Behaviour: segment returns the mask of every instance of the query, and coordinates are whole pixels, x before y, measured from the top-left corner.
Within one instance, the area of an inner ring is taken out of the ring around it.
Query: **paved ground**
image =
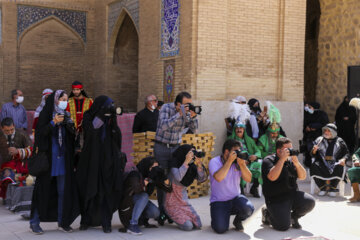
[[[344,198],[317,197],[315,209],[310,213],[299,221],[303,227],[302,230],[297,230],[291,229],[285,232],[278,232],[266,226],[261,226],[261,208],[264,204],[264,198],[258,199],[250,198],[257,209],[252,216],[244,222],[245,232],[237,232],[233,229],[222,235],[215,234],[210,227],[209,197],[190,200],[201,217],[203,224],[202,230],[187,232],[179,230],[173,225],[166,225],[157,229],[143,229],[144,236],[133,236],[126,233],[120,233],[116,230],[121,226],[117,214],[114,214],[112,223],[114,231],[110,234],[104,234],[100,228],[90,229],[84,232],[77,230],[79,226],[79,217],[72,226],[76,230],[72,233],[65,233],[58,231],[56,223],[42,223],[41,225],[45,232],[42,236],[34,235],[29,232],[29,225],[27,221],[21,219],[21,217],[6,210],[4,206],[0,206],[0,240],[12,240],[19,239],[30,240],[34,239],[39,240],[47,239],[60,240],[78,240],[83,239],[87,240],[114,239],[152,239],[156,240],[165,239],[177,240],[194,239],[224,239],[228,240],[235,239],[241,239],[246,240],[251,239],[278,240],[288,238],[297,238],[301,236],[322,236],[329,239],[344,240],[360,240],[359,220],[360,216],[360,203],[352,204],[348,203]],[[309,192],[309,181],[300,182],[300,188],[305,191]],[[350,194],[350,187],[347,183],[346,192],[347,198]]]

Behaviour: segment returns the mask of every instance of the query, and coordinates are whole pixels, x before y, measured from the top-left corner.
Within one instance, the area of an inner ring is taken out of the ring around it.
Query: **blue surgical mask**
[[[314,110],[309,108],[308,112],[311,114],[315,113],[314,112]]]
[[[67,103],[68,105],[67,101],[59,101],[58,107],[63,110],[65,110],[67,107]]]

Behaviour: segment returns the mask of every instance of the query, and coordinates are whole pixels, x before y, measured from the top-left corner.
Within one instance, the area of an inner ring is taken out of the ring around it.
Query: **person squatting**
[[[252,215],[255,209],[253,204],[244,194],[243,187],[247,184],[253,183],[251,194],[255,197],[259,197],[258,190],[259,183],[263,185],[266,206],[262,210],[262,223],[282,232],[290,227],[301,228],[298,219],[312,210],[316,201],[309,195],[298,190],[296,180],[306,178],[306,172],[296,157],[291,155],[292,141],[282,136],[279,114],[271,114],[277,109],[271,105],[268,114],[262,113],[257,99],[251,99],[251,111],[239,118],[228,118],[226,121],[229,138],[223,143],[221,155],[211,159],[207,170],[202,161],[203,155],[193,146],[188,144],[180,145],[183,133],[190,132],[195,133],[198,127],[197,113],[192,104],[192,96],[186,92],[179,93],[173,103],[166,103],[158,110],[156,95],[148,95],[145,100],[145,107],[135,118],[134,132],[151,130],[156,132],[154,151],[154,157],[146,157],[129,171],[125,172],[126,156],[121,150],[122,135],[117,123],[117,112],[115,103],[110,97],[102,95],[93,100],[87,96],[80,82],[73,82],[70,96],[63,90],[44,89],[41,105],[36,110],[36,121],[33,126],[34,144],[27,140],[21,129],[26,129],[26,125],[19,125],[9,117],[5,117],[1,123],[2,133],[0,150],[2,158],[2,176],[10,176],[12,173],[8,166],[22,167],[21,161],[25,158],[43,157],[49,166],[36,176],[31,207],[30,231],[35,234],[44,234],[43,230],[40,226],[40,222],[57,222],[59,230],[69,233],[73,231],[71,224],[80,214],[81,218],[79,230],[84,231],[91,227],[101,226],[104,233],[110,233],[113,214],[117,211],[123,227],[118,231],[138,235],[143,234],[140,227],[157,228],[157,226],[148,222],[151,218],[161,225],[175,223],[178,228],[184,231],[190,231],[202,228],[201,218],[190,202],[186,190],[194,181],[203,182],[210,178],[211,197],[210,202],[211,227],[216,233],[221,234],[229,230],[231,215],[235,215],[233,223],[236,231],[244,231],[243,222]],[[158,206],[148,199],[155,189],[157,190]],[[247,109],[245,97],[237,97],[242,104],[236,107]],[[16,104],[18,96],[23,93],[19,90],[11,94]],[[250,118],[253,125],[250,134],[247,130]],[[28,150],[26,157],[18,154]]]

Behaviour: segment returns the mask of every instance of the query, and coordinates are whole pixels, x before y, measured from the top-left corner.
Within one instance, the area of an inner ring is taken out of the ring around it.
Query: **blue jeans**
[[[64,190],[65,186],[65,175],[60,175],[62,176],[56,176],[57,187],[58,199],[58,224],[61,226],[62,217],[63,209]],[[33,217],[34,218],[30,219],[30,225],[38,225],[40,224],[40,220],[38,210],[36,209],[34,209]]]
[[[174,151],[178,148],[178,146],[170,147],[168,148],[167,146],[157,143],[155,143],[154,148],[154,155],[156,159],[156,161],[160,164],[158,165],[164,169],[166,174],[168,174],[171,167],[172,167],[173,163],[173,159],[172,155]],[[158,204],[161,214],[165,212],[164,202],[165,204],[165,192],[157,187],[157,194]]]
[[[143,192],[144,193],[135,194],[133,197],[134,207],[132,213],[132,219],[130,220],[130,224],[135,225],[137,225],[139,219],[142,214],[144,214],[144,217],[149,218],[147,219],[153,218],[157,218],[160,214],[159,210],[150,200],[149,202],[149,197],[147,193]]]
[[[211,226],[216,233],[222,233],[226,232],[229,228],[230,215],[237,215],[240,219],[242,221],[246,219],[252,215],[254,211],[254,206],[244,195],[240,195],[229,201],[215,202],[210,203],[211,218]]]

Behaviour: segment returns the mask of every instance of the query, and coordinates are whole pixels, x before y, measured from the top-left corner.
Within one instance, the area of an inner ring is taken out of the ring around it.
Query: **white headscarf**
[[[36,109],[34,116],[34,118],[38,118],[40,114],[40,113],[45,105],[46,96],[47,96],[52,93],[53,93],[53,90],[51,89],[45,89],[44,91],[43,89],[42,96],[42,100],[40,104]]]

